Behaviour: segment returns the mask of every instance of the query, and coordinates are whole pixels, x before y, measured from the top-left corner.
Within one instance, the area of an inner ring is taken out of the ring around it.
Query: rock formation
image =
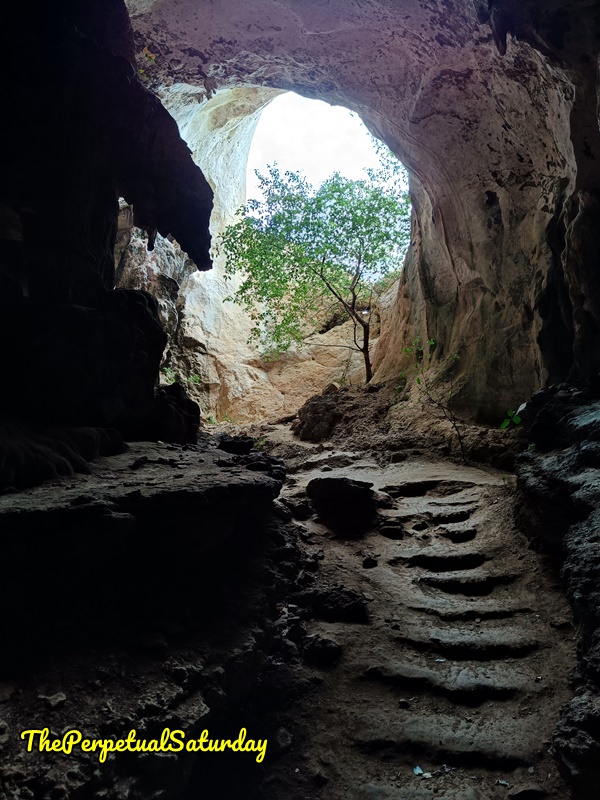
[[[174,235],[201,270],[210,268],[208,222],[213,194],[180,136],[176,124],[157,99],[139,83],[133,64],[133,42],[126,10],[119,0],[108,3],[66,3],[59,10],[37,2],[31,10],[14,3],[2,11],[2,51],[8,65],[2,72],[3,97],[11,111],[3,125],[4,141],[1,154],[2,190],[0,212],[0,327],[4,348],[5,387],[0,400],[0,418],[11,418],[52,428],[82,426],[115,428],[128,438],[194,439],[198,426],[198,411],[170,394],[154,393],[159,365],[166,338],[157,318],[156,301],[145,292],[116,291],[113,255],[119,194],[134,206],[135,224],[147,230],[150,247],[157,232]]]
[[[398,372],[402,346],[416,335],[432,337],[444,344],[440,353],[458,353],[469,380],[461,401],[480,419],[493,419],[547,381],[585,374],[595,368],[591,345],[597,333],[593,303],[587,298],[593,282],[594,249],[584,232],[593,230],[596,211],[594,157],[598,135],[595,113],[595,55],[598,49],[598,12],[586,3],[437,2],[392,4],[378,0],[367,4],[246,2],[227,0],[209,9],[190,0],[143,2],[128,2],[139,50],[146,44],[157,56],[152,78],[156,86],[174,83],[203,87],[209,97],[216,89],[246,85],[288,89],[352,108],[397,154],[411,171],[414,214],[413,244],[399,289],[392,301],[377,358],[379,380]]]
[[[0,476],[8,568],[2,620],[11,658],[26,657],[28,625],[39,608],[25,605],[10,619],[6,606],[31,576],[40,580],[33,597],[40,606],[55,585],[127,600],[125,570],[135,569],[149,529],[153,533],[134,586],[148,599],[169,564],[168,587],[177,588],[181,563],[187,598],[194,597],[195,566],[205,557],[203,536],[195,537],[200,507],[210,522],[203,535],[216,538],[229,513],[233,540],[248,545],[245,524],[250,507],[267,516],[282,478],[281,465],[257,454],[210,456],[207,466],[197,448],[198,408],[181,386],[157,387],[167,337],[162,324],[177,324],[171,347],[175,365],[193,350],[198,358],[185,369],[216,385],[210,353],[233,348],[237,335],[210,344],[213,310],[229,336],[220,277],[210,278],[189,308],[180,291],[211,266],[209,218],[215,185],[228,209],[239,196],[241,160],[210,164],[213,131],[246,147],[259,108],[278,91],[291,90],[353,108],[409,167],[414,211],[412,244],[398,288],[387,296],[376,358],[376,382],[395,377],[403,364],[403,347],[416,336],[436,339],[435,359],[458,353],[464,386],[459,406],[479,421],[496,420],[546,382],[586,383],[585,388],[554,390],[533,400],[531,435],[537,449],[521,458],[519,485],[533,512],[526,520],[532,534],[564,564],[563,574],[581,627],[579,689],[555,735],[555,753],[583,799],[598,782],[599,719],[598,506],[598,373],[600,369],[600,136],[597,107],[600,6],[587,0],[261,0],[129,0],[131,26],[123,0],[75,0],[54,4],[9,2],[0,13],[4,137],[0,155],[0,335],[4,344],[4,386],[0,398]],[[41,509],[16,490],[73,470],[90,471],[89,459],[124,449],[123,439],[168,439],[182,446],[159,444],[152,458],[175,474],[127,491],[125,473],[151,467],[148,454],[98,467],[107,492],[98,501],[59,480]],[[297,579],[293,536],[280,531],[278,552],[257,583],[271,581],[273,591],[256,603],[278,607],[278,586]],[[192,671],[195,655],[183,657],[168,687],[182,719],[202,713]],[[171,261],[171,273],[124,260],[131,222]],[[60,638],[80,628],[63,592],[48,630]],[[236,592],[236,614],[265,644],[261,658],[272,653],[268,631],[255,628],[267,612],[251,613]],[[260,648],[234,651],[224,683],[234,686]],[[168,508],[178,515],[180,552],[162,560],[163,529],[169,529]],[[227,578],[235,591],[246,560],[236,551],[235,569],[212,573],[212,550],[201,574]],[[238,382],[241,396],[261,373],[243,354]],[[69,795],[42,771],[38,785],[54,797]],[[223,686],[205,674],[197,684],[219,701]],[[115,289],[119,198],[123,198],[118,270],[122,288]],[[31,696],[61,709],[60,691]],[[157,716],[150,696],[134,714]],[[184,139],[191,140],[207,179],[192,159]],[[91,784],[100,794],[106,789],[95,772]],[[252,520],[252,535],[264,533],[261,520]],[[217,207],[212,232],[224,221]]]
[[[232,295],[238,280],[225,278],[224,259],[217,247],[213,249],[213,270],[202,274],[176,244],[158,236],[154,252],[149,253],[130,213],[124,207],[120,216],[124,238],[116,254],[118,287],[147,290],[158,299],[161,321],[169,337],[161,375],[167,383],[175,378],[185,383],[187,392],[199,403],[205,417],[243,422],[263,418],[274,419],[293,412],[327,383],[353,373],[360,365],[360,359],[346,348],[352,340],[351,329],[338,327],[314,338],[315,345],[293,350],[276,363],[263,360],[257,347],[249,341],[251,323],[245,310],[226,299]],[[246,200],[246,162],[257,122],[263,107],[281,92],[272,89],[251,87],[225,88],[206,101],[203,89],[178,84],[160,89],[160,96],[179,124],[181,132],[216,193],[210,227],[214,242]]]

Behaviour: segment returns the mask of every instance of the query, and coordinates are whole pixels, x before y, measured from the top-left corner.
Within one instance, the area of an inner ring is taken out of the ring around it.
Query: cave
[[[0,524],[2,553],[0,691],[0,797],[15,800],[253,797],[270,800],[546,797],[592,800],[600,783],[600,541],[599,537],[600,395],[600,241],[599,6],[588,0],[221,0],[67,0],[59,5],[7,3],[2,11],[4,126],[0,207],[0,329],[5,346],[4,388],[0,400]],[[305,402],[264,401],[278,389],[243,348],[244,323],[231,317],[212,246],[230,210],[243,202],[246,154],[262,108],[285,90],[349,108],[408,167],[413,211],[411,243],[400,278],[383,305],[372,380],[366,387],[329,386]],[[450,402],[415,402],[406,389],[407,351],[416,342],[436,342],[426,355],[434,371],[455,355]],[[213,433],[205,421],[212,408],[252,423],[268,406],[279,419]],[[93,752],[64,747],[64,737],[73,731],[98,744]],[[202,735],[223,743],[224,752],[204,752]],[[126,737],[156,743],[146,752],[131,750]],[[177,748],[173,730],[194,746]]]

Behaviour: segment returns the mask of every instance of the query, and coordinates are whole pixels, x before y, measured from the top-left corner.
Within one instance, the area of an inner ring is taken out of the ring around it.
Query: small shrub
[[[511,424],[518,425],[521,423],[522,419],[520,415],[516,412],[512,410],[508,410],[506,416],[506,417],[500,426],[500,430],[506,430]]]

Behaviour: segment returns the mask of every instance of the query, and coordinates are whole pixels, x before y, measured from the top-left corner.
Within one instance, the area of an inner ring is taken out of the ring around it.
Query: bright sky
[[[258,123],[250,151],[247,172],[247,198],[260,199],[255,169],[265,173],[267,165],[277,164],[281,171],[302,171],[313,185],[318,186],[330,175],[338,170],[345,177],[355,180],[365,177],[364,168],[377,167],[379,162],[368,131],[358,115],[341,106],[333,106],[321,101],[307,99],[293,93],[286,93],[275,98],[264,110]]]

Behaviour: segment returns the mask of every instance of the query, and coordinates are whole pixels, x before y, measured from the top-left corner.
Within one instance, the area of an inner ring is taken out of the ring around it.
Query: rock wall
[[[198,429],[198,409],[173,393],[154,391],[166,337],[158,321],[155,301],[147,293],[115,290],[114,244],[120,194],[135,206],[135,224],[147,231],[150,244],[157,232],[174,235],[202,270],[210,267],[208,222],[213,193],[180,137],[176,124],[158,100],[135,77],[132,34],[125,6],[118,0],[106,2],[66,3],[57,8],[39,3],[26,8],[14,3],[2,8],[0,23],[2,52],[7,64],[1,73],[2,96],[10,112],[4,122],[0,166],[0,336],[5,344],[4,375],[9,376],[0,398],[0,427],[3,433],[0,457],[0,484],[27,481],[27,470],[36,476],[82,464],[83,451],[76,455],[78,437],[58,435],[56,427],[112,428],[127,437],[194,440]],[[31,428],[27,437],[23,435],[23,424]]]
[[[590,349],[598,334],[598,315],[588,296],[594,289],[594,250],[586,233],[594,229],[597,212],[595,156],[598,136],[595,96],[598,43],[598,10],[581,0],[572,3],[499,0],[408,0],[401,4],[375,0],[365,3],[224,0],[217,5],[186,0],[128,1],[139,50],[146,45],[158,56],[149,80],[157,86],[172,83],[175,64],[177,81],[198,87],[209,95],[214,89],[247,85],[293,90],[356,110],[375,134],[388,143],[410,170],[415,215],[413,245],[397,296],[390,307],[377,360],[377,380],[393,377],[402,366],[402,346],[418,335],[440,341],[439,355],[459,353],[467,380],[461,402],[477,418],[494,420],[546,381],[585,375],[597,368]]]
[[[600,780],[600,767],[597,756],[600,749],[600,598],[600,537],[598,532],[600,520],[600,405],[597,385],[593,391],[561,386],[538,392],[528,404],[525,419],[531,447],[517,458],[518,507],[522,527],[537,547],[546,551],[562,566],[561,575],[573,610],[579,666],[570,677],[576,696],[561,710],[561,718],[553,738],[553,751],[564,775],[574,787],[574,797],[586,800],[594,795]]]

